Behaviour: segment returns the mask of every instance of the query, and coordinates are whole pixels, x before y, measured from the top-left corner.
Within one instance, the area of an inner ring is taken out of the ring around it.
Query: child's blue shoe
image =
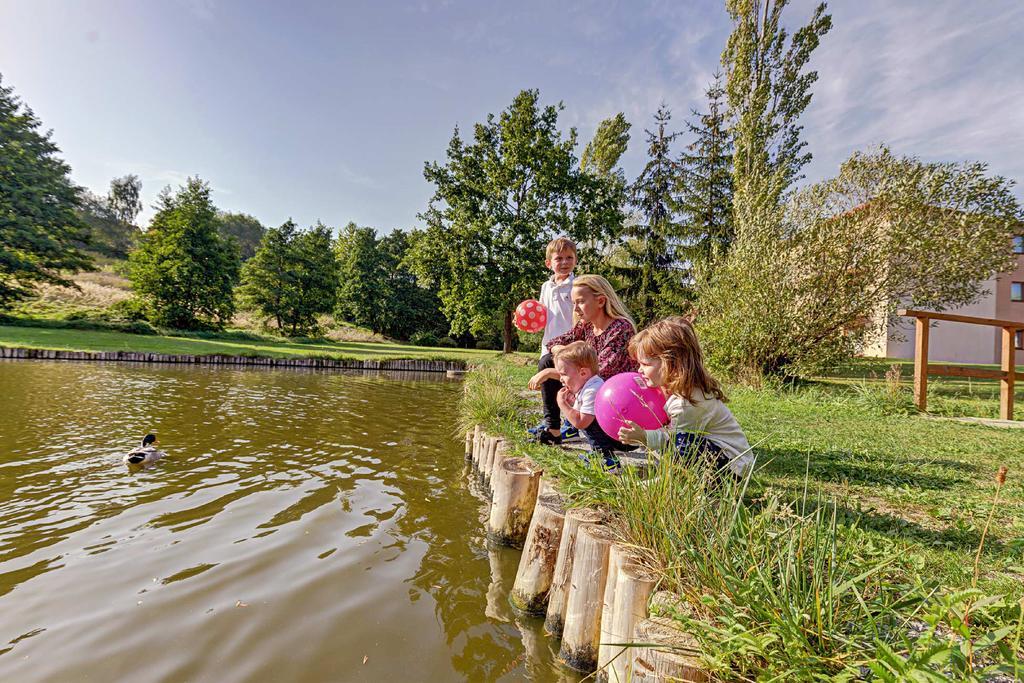
[[[580,431],[567,420],[564,420],[561,429],[561,437],[564,439],[569,439],[579,437]]]
[[[546,422],[542,421],[533,427],[528,428],[528,433],[533,436],[537,436],[541,432],[547,430]]]

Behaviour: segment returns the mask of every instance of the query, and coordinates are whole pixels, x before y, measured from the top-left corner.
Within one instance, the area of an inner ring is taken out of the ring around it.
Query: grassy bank
[[[695,470],[673,465],[663,468],[657,486],[643,485],[630,476],[612,477],[586,467],[562,451],[528,444],[523,433],[537,402],[520,394],[533,368],[502,361],[471,375],[462,405],[465,424],[481,423],[511,439],[516,450],[541,462],[576,505],[603,505],[616,511],[624,538],[647,549],[648,561],[661,572],[663,584],[689,600],[689,609],[675,616],[703,643],[708,667],[731,677],[754,678],[917,680],[976,679],[1020,675],[1024,557],[1024,432],[917,416],[909,402],[909,381],[874,379],[865,367],[793,388],[730,388],[731,406],[758,453],[758,470],[745,487],[713,487]],[[948,407],[987,413],[999,404],[982,384],[966,390],[945,386]],[[996,501],[996,473],[1002,465],[1010,471]]]
[[[280,340],[244,332],[194,335],[141,335],[114,331],[69,329],[57,327],[0,326],[0,346],[97,352],[108,351],[126,351],[169,354],[208,354],[241,355],[282,358],[308,356],[364,360],[407,359],[458,360],[475,362],[495,358],[499,352],[478,350],[411,346],[393,343],[357,342],[318,340],[301,342]]]

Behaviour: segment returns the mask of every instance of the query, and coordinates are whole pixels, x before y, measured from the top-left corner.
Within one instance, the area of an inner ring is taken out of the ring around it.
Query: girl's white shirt
[[[708,398],[698,389],[694,389],[692,403],[677,395],[669,396],[664,407],[669,417],[669,424],[664,428],[646,431],[648,449],[655,451],[662,451],[675,444],[675,437],[678,432],[688,432],[701,435],[721,448],[730,461],[729,466],[738,476],[744,476],[754,463],[754,456],[746,437],[737,421],[727,406],[717,398]]]
[[[573,306],[571,295],[574,274],[571,273],[565,280],[556,284],[554,274],[542,284],[539,302],[547,308],[547,320],[539,353],[544,356],[549,341],[570,331],[573,326]]]

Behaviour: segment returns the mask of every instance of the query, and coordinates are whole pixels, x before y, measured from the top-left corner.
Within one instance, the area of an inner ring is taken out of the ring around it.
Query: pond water
[[[334,373],[294,369],[268,370],[0,360],[0,680],[9,681],[410,681],[579,680],[552,660],[558,642],[543,635],[540,620],[517,618],[506,601],[520,555],[516,550],[488,550],[482,531],[483,502],[471,492],[460,443],[452,439],[459,384],[436,377]],[[120,459],[148,431],[155,432],[168,456],[149,469],[130,474]]]

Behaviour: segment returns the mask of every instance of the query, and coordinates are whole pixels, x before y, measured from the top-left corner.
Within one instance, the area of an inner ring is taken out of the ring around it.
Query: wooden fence
[[[918,409],[924,412],[927,408],[927,384],[929,375],[965,377],[1000,380],[1000,419],[1014,420],[1015,346],[1015,331],[1024,330],[1024,322],[959,315],[909,309],[900,309],[898,315],[915,318],[914,399]],[[946,321],[1002,328],[1000,370],[981,368],[928,363],[929,330],[931,321]]]

